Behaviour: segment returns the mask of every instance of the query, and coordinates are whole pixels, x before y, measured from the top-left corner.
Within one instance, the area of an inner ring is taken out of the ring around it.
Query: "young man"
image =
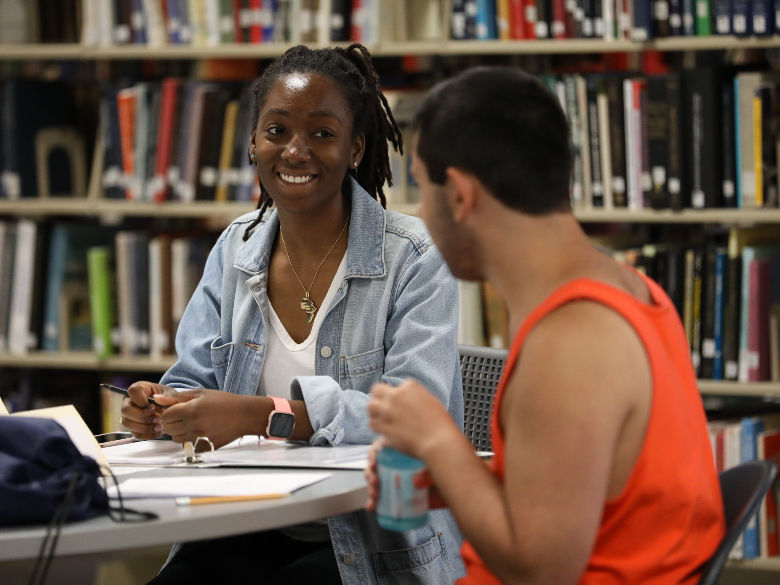
[[[570,139],[566,119],[554,96],[532,77],[510,68],[476,68],[438,85],[427,97],[416,117],[416,142],[412,168],[421,190],[420,214],[454,274],[461,279],[490,281],[507,301],[514,338],[495,399],[491,433],[496,456],[485,467],[445,409],[415,380],[397,387],[376,384],[368,408],[372,427],[390,445],[426,463],[435,497],[450,507],[467,541],[462,550],[468,573],[459,583],[693,584],[725,532],[721,496],[708,438],[705,417],[683,330],[672,303],[657,284],[595,249],[572,214],[569,202]],[[374,467],[368,470],[372,508],[378,495]]]

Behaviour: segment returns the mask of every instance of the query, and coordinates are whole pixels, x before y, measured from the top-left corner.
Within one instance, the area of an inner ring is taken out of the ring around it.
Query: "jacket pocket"
[[[440,532],[426,542],[413,548],[401,550],[382,551],[374,554],[374,565],[379,585],[431,585],[435,584],[450,585],[453,581],[444,553],[444,542]]]
[[[368,392],[370,388],[375,382],[379,382],[384,371],[384,367],[385,357],[384,348],[380,347],[357,355],[341,357],[340,380],[342,387]]]
[[[210,348],[210,355],[213,369],[218,382],[218,386],[221,390],[225,388],[225,382],[229,363],[232,355],[234,344],[233,342],[223,344],[221,336],[212,341]]]

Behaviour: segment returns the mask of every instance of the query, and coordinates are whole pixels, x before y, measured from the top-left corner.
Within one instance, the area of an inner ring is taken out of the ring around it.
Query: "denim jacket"
[[[326,313],[316,340],[315,376],[300,376],[291,381],[292,398],[304,400],[314,432],[309,441],[312,445],[367,444],[375,438],[368,424],[366,409],[372,384],[380,381],[396,385],[409,377],[421,381],[448,409],[454,420],[463,424],[463,402],[457,343],[458,285],[418,218],[386,211],[352,179],[352,206],[346,262],[346,275]],[[160,382],[176,388],[216,388],[239,394],[255,395],[263,366],[269,328],[267,282],[270,253],[278,228],[278,215],[272,210],[245,243],[241,237],[257,211],[236,219],[221,235],[208,257],[203,276],[182,318],[176,338],[177,360]],[[428,525],[413,531],[393,533],[379,528],[372,514],[360,511],[329,518],[329,531],[344,585],[385,584],[445,584],[464,574],[459,552],[460,535],[449,511],[431,511]]]

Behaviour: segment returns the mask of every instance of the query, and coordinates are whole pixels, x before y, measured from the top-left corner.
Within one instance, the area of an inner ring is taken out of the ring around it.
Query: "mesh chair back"
[[[489,423],[493,399],[497,384],[499,380],[507,354],[507,350],[484,347],[460,345],[459,349],[464,399],[464,433],[470,440],[475,448],[482,451],[492,451],[491,445]]]
[[[743,463],[719,474],[726,522],[726,534],[713,555],[706,565],[698,585],[716,585],[731,550],[739,536],[743,532],[749,521],[759,509],[761,503],[771,486],[776,473],[776,467],[771,461],[753,461]]]

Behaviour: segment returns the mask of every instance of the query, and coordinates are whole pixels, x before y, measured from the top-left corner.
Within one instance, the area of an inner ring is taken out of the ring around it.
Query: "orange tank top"
[[[653,381],[651,406],[645,439],[636,463],[621,494],[604,505],[601,524],[586,568],[579,585],[640,584],[645,585],[696,584],[702,566],[714,552],[725,531],[720,488],[706,426],[706,419],[684,331],[675,308],[665,293],[655,282],[640,274],[651,292],[652,304],[644,304],[625,292],[605,283],[587,279],[575,279],[556,290],[528,316],[513,341],[496,394],[491,419],[491,435],[494,452],[491,471],[503,481],[505,464],[504,441],[499,422],[499,411],[507,379],[516,363],[526,336],[543,317],[569,301],[584,300],[599,302],[623,316],[640,337],[649,359]],[[461,551],[468,573],[457,585],[498,584],[499,580],[489,571],[471,545],[465,541]]]

